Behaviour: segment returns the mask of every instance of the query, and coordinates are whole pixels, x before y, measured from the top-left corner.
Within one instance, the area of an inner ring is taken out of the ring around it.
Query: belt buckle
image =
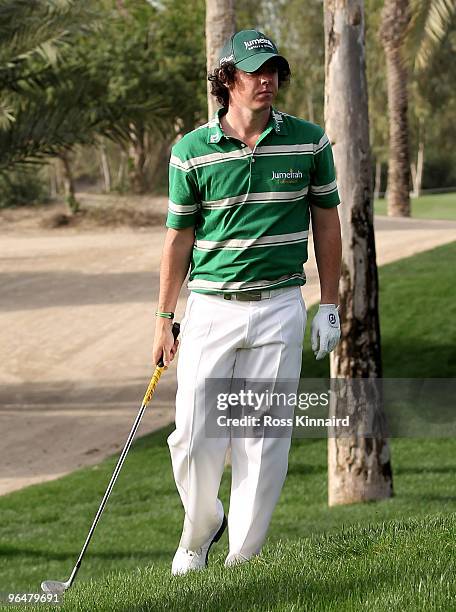
[[[240,292],[236,294],[236,298],[240,301],[258,301],[262,299],[262,292],[260,291],[247,291],[245,292]]]

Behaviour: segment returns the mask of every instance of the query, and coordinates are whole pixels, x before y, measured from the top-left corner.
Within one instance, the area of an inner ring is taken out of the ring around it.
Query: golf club
[[[145,410],[153,394],[157,384],[163,372],[167,369],[164,365],[162,355],[155,369],[143,399],[141,407],[132,427],[125,445],[119,458],[113,473],[93,522],[81,552],[68,580],[64,582],[52,580],[46,580],[41,583],[41,588],[45,593],[62,594],[71,587],[79,570],[84,555],[116,481],[128,452]],[[179,323],[174,323],[172,327],[172,332],[175,340],[177,339],[180,329]]]

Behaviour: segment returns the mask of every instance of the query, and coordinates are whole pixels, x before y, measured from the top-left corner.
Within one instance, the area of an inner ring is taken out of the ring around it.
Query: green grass
[[[409,258],[403,259],[379,268],[380,293],[379,297],[383,366],[383,377],[388,378],[456,378],[456,302],[454,298],[454,273],[450,273],[456,259],[456,241]],[[310,349],[310,323],[317,307],[312,307],[309,311],[303,355],[302,377],[309,378],[325,377],[329,375],[329,358],[316,362]]]
[[[163,430],[138,440],[130,454],[83,563],[75,589],[67,593],[65,609],[133,610],[136,604],[149,602],[153,609],[200,610],[210,593],[219,598],[216,610],[251,609],[246,603],[258,597],[259,609],[265,609],[265,598],[278,607],[269,609],[294,609],[281,606],[299,596],[304,609],[331,609],[359,601],[377,602],[375,609],[383,609],[379,602],[385,597],[385,606],[395,598],[413,610],[434,598],[444,598],[454,577],[451,573],[445,578],[444,569],[450,571],[450,538],[454,539],[456,505],[454,440],[392,440],[392,448],[396,496],[382,502],[327,508],[326,442],[322,440],[294,440],[290,460],[289,476],[272,522],[266,557],[249,569],[228,573],[221,565],[227,550],[226,536],[214,550],[215,567],[208,576],[175,581],[169,577],[169,564],[180,534],[182,513],[172,477],[165,439],[169,430]],[[74,564],[113,468],[115,460],[111,458],[96,468],[83,469],[57,481],[29,488],[0,498],[0,589],[37,592],[42,579],[66,579]],[[229,473],[228,469],[222,484],[221,498],[227,504],[229,492]],[[443,593],[435,586],[429,593],[429,586],[436,575],[443,575]],[[232,609],[234,592],[242,593],[243,608],[238,601]],[[421,577],[424,581],[422,595],[413,592]],[[228,580],[215,588],[221,574]]]
[[[224,570],[222,561],[227,551],[226,536],[214,550],[214,566],[202,574],[176,579],[169,577],[169,564],[179,538],[183,515],[172,476],[166,440],[171,427],[138,440],[130,453],[84,561],[76,585],[66,596],[64,610],[392,610],[454,610],[455,582],[456,489],[455,484],[456,461],[454,439],[393,439],[391,443],[395,496],[382,502],[327,508],[326,440],[293,439],[288,478],[272,522],[268,543],[263,557],[246,567]],[[76,560],[117,459],[113,457],[94,467],[81,470],[59,480],[28,488],[0,498],[0,591],[38,592],[42,579],[66,580]],[[455,346],[453,288],[441,263],[455,260],[456,243],[381,268],[381,305],[385,376],[454,376]],[[305,351],[304,376],[327,376],[327,363],[316,363]],[[228,468],[221,486],[221,497],[227,507],[230,474]]]
[[[429,519],[397,521],[372,527],[342,529],[336,534],[313,536],[301,541],[290,541],[267,547],[262,557],[243,567],[225,570],[220,554],[207,572],[173,579],[162,565],[150,565],[129,573],[117,572],[88,584],[79,584],[66,597],[65,608],[75,610],[145,611],[149,610],[200,611],[259,611],[272,610],[291,611],[302,610],[326,612],[344,610],[373,610],[377,612],[395,610],[452,610],[456,594],[454,574],[456,566],[454,562],[456,519],[454,515],[436,515]]]
[[[456,193],[451,193],[422,195],[418,198],[411,199],[411,214],[412,218],[431,219],[456,220]],[[387,201],[383,198],[375,201],[374,206],[375,214],[380,215],[387,215]]]

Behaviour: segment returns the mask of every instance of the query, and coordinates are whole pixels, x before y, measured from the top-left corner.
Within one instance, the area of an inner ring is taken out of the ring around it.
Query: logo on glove
[[[332,325],[336,325],[336,317],[334,313],[330,313],[328,316],[329,320],[329,323]]]

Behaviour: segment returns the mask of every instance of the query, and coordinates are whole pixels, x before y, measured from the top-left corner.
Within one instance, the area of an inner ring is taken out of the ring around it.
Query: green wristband
[[[156,311],[156,316],[159,317],[169,319],[174,319],[174,313],[172,312],[164,312]]]

